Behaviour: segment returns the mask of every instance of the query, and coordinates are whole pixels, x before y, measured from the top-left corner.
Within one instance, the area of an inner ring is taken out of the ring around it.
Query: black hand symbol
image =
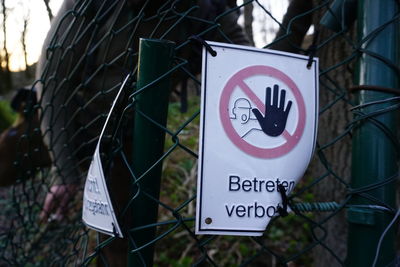
[[[283,88],[280,92],[280,103],[278,107],[278,100],[279,86],[274,84],[273,102],[271,106],[271,88],[269,87],[266,88],[265,108],[264,117],[258,109],[252,109],[252,111],[256,117],[264,133],[270,136],[276,137],[282,134],[285,129],[288,115],[292,105],[292,101],[289,100],[285,110],[284,108],[285,104],[286,92]]]

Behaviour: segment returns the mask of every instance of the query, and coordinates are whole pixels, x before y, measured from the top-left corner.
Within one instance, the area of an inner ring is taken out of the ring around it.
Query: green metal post
[[[170,77],[168,76],[159,80],[154,84],[144,90],[136,96],[133,141],[133,149],[132,168],[136,176],[138,177],[145,173],[151,166],[159,160],[163,153],[164,148],[165,132],[159,127],[139,113],[144,114],[161,126],[165,126],[167,119],[169,94],[170,92]],[[175,44],[172,42],[163,40],[141,39],[140,41],[137,86],[137,91],[155,81],[171,70],[173,61]],[[162,164],[160,162],[140,180],[139,184],[140,188],[140,192],[132,205],[132,228],[138,227],[155,223],[157,221],[158,209],[158,204],[142,193],[145,192],[157,199],[159,198]],[[140,252],[129,253],[128,258],[129,266],[152,266],[153,262],[154,245],[150,245],[139,251]],[[131,244],[130,249],[143,246],[155,238],[156,231],[155,226],[137,231],[131,232],[135,245]],[[137,187],[133,186],[133,193],[137,192]]]
[[[394,0],[363,0],[358,2],[358,35],[360,40],[370,37],[361,47],[371,53],[363,53],[358,62],[358,74],[355,82],[360,85],[369,85],[379,87],[398,88],[399,82],[398,74],[387,64],[377,58],[381,57],[398,66],[399,38],[398,20],[383,27],[381,31],[372,32],[387,22],[393,19],[398,11],[398,2]],[[394,175],[399,171],[396,161],[396,148],[388,136],[375,124],[367,120],[362,120],[353,131],[352,176],[351,187],[355,189],[383,181]],[[346,266],[359,267],[372,266],[377,248],[379,238],[394,216],[388,213],[357,208],[348,210],[349,232]],[[395,256],[394,244],[395,234],[392,228],[383,240],[376,266],[385,266],[394,260]],[[390,207],[395,207],[395,184],[391,183],[373,190],[366,192]],[[362,90],[356,96],[359,105],[385,99],[395,96],[389,93],[373,90]],[[377,122],[383,125],[396,136],[397,115],[392,111],[373,117]],[[394,103],[385,103],[366,106],[359,110],[367,114],[388,107]],[[381,205],[359,195],[353,195],[352,204],[360,204]]]

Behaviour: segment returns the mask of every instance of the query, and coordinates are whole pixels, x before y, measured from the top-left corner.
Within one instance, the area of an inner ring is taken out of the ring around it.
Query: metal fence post
[[[169,94],[170,90],[170,76],[159,78],[171,69],[174,57],[174,51],[175,43],[163,40],[141,39],[140,41],[137,86],[137,91],[153,82],[155,83],[136,96],[133,141],[133,147],[132,168],[136,176],[138,177],[145,173],[151,166],[159,160],[163,153],[164,146],[165,132],[160,126],[165,126],[167,119]],[[159,196],[162,167],[161,161],[143,177],[139,182],[140,192],[132,204],[132,228],[138,227],[151,224],[157,222],[158,204],[145,195],[143,191],[157,199]],[[154,246],[150,245],[139,251],[140,252],[129,253],[128,258],[129,266],[152,266]],[[152,227],[130,233],[136,245],[131,244],[130,249],[141,247],[155,238],[156,227]],[[155,124],[143,116],[143,114],[155,121],[158,125]],[[133,191],[138,190],[134,185]]]
[[[398,19],[389,23],[395,17],[398,10],[398,3],[394,0],[364,0],[358,2],[358,31],[359,41],[364,40],[361,49],[362,53],[358,62],[358,70],[356,82],[361,90],[356,94],[356,99],[360,105],[390,98],[394,96],[386,90],[379,90],[379,88],[398,88],[399,77],[395,67],[391,67],[389,62],[395,66],[399,66],[398,59],[399,39]],[[399,169],[396,163],[396,147],[390,137],[391,132],[395,138],[397,121],[396,112],[392,110],[372,117],[372,120],[361,120],[356,126],[353,132],[352,177],[351,185],[353,189],[361,188],[376,183],[381,182],[396,175]],[[383,232],[394,216],[390,213],[360,208],[350,208],[348,214],[349,228],[347,266],[357,267],[371,266],[374,260],[378,242]],[[354,193],[351,204],[384,205],[395,208],[395,183],[386,184],[365,192],[375,198],[376,202]],[[395,259],[394,243],[395,235],[393,228],[386,235],[382,243],[378,260],[376,266],[386,266]],[[359,115],[368,114],[390,107],[394,102],[379,103],[358,108]],[[368,88],[363,85],[372,86]]]

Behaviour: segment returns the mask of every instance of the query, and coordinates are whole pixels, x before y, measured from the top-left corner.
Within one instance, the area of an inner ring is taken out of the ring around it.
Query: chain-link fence
[[[103,266],[149,265],[168,266],[208,265],[227,266],[329,266],[344,265],[346,258],[349,266],[361,266],[353,260],[368,246],[382,256],[378,266],[394,266],[396,262],[394,246],[395,227],[390,227],[384,240],[382,233],[396,215],[395,190],[398,175],[397,158],[399,146],[396,130],[396,112],[399,108],[398,85],[399,69],[398,65],[399,3],[393,0],[377,1],[346,1],[290,1],[287,12],[281,22],[272,16],[273,0],[268,8],[259,1],[160,1],[122,1],[66,0],[54,20],[38,67],[40,75],[34,86],[38,98],[37,103],[29,97],[20,103],[21,120],[17,126],[3,132],[0,141],[9,145],[1,147],[2,185],[8,186],[1,190],[0,237],[0,266],[96,265]],[[265,44],[267,48],[297,53],[320,58],[320,110],[317,149],[310,167],[288,200],[292,211],[288,216],[273,218],[262,237],[196,236],[194,230],[199,123],[201,47],[200,39],[247,45],[253,42],[247,37],[261,34],[239,24],[252,25],[249,14],[254,6],[263,11],[267,21],[280,28],[273,43]],[[118,90],[127,75],[129,80],[117,102],[101,142],[102,163],[111,196],[125,239],[109,237],[87,229],[81,221],[83,184],[105,119]],[[167,72],[150,82],[136,83],[139,37],[175,41],[173,64]],[[166,84],[171,79],[171,94],[165,99],[153,94],[155,87]],[[158,152],[146,146],[148,136],[157,136],[154,142],[161,146]],[[383,83],[367,80],[379,72]],[[365,235],[372,229],[376,234],[371,242]],[[160,188],[156,187],[157,174],[162,172]],[[373,260],[375,255],[360,255]],[[374,69],[365,64],[378,64]]]

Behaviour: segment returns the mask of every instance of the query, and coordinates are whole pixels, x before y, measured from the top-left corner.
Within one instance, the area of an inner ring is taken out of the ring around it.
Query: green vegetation
[[[17,115],[16,114],[11,108],[9,102],[3,100],[1,101],[0,102],[0,132],[1,132],[10,126],[15,120]]]
[[[161,184],[160,201],[172,209],[177,209],[183,206],[178,211],[188,228],[194,229],[195,205],[195,200],[187,201],[195,197],[196,191],[197,169],[197,158],[191,154],[187,150],[198,153],[199,124],[199,111],[200,101],[199,97],[190,97],[189,102],[189,110],[185,113],[180,113],[180,103],[169,103],[167,130],[171,133],[166,135],[164,152],[172,150],[171,154],[163,162],[163,175]],[[309,254],[296,254],[312,242],[311,228],[304,218],[291,212],[286,218],[277,217],[272,220],[263,236],[259,238],[226,236],[216,236],[212,242],[205,244],[208,255],[222,266],[238,266],[239,262],[247,261],[252,265],[261,265],[276,264],[275,260],[271,253],[264,248],[268,247],[274,253],[292,258],[298,263],[308,266],[313,262]],[[203,257],[196,241],[189,237],[188,231],[181,226],[168,234],[168,238],[156,243],[155,266],[191,266]],[[165,222],[170,221],[171,223],[157,227],[158,236],[167,232],[178,224],[171,210],[159,206],[159,222]],[[295,199],[296,202],[311,202],[315,199],[312,193],[301,194],[301,199]],[[298,185],[297,190],[307,186],[310,179],[305,179]],[[210,236],[198,236],[200,241],[207,240]],[[313,218],[314,214],[303,214],[310,219]]]

